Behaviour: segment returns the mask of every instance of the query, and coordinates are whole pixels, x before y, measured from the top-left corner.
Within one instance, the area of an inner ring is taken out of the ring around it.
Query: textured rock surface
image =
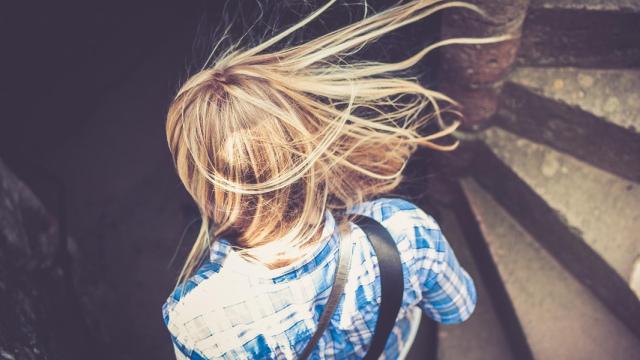
[[[634,263],[630,279],[630,285],[632,289],[640,299],[640,258],[639,256]]]
[[[6,360],[53,359],[72,359],[84,357],[91,341],[84,330],[85,320],[73,287],[74,280],[69,267],[61,265],[59,260],[67,254],[66,239],[61,239],[56,221],[45,209],[40,202],[26,186],[10,172],[0,159],[0,359]]]
[[[635,0],[602,1],[598,0],[580,1],[564,0],[560,1],[550,0],[532,0],[523,29],[523,36],[518,60],[519,64],[538,66],[565,66],[619,68],[636,67],[640,61],[640,44],[636,36],[640,30],[640,4]]]
[[[46,335],[38,325],[42,308],[37,299],[38,293],[33,284],[22,280],[37,267],[38,263],[52,264],[58,240],[55,236],[55,227],[35,196],[0,162],[0,312],[2,313],[0,325],[0,355],[4,359],[13,359],[22,358],[27,359],[46,358],[47,351],[44,339]]]
[[[640,96],[640,71],[631,69],[623,70],[595,70],[572,68],[534,68],[528,67],[515,70],[505,85],[497,119],[499,125],[525,138],[546,144],[605,170],[640,183]]]
[[[508,292],[535,358],[544,359],[633,359],[640,357],[640,342],[584,287],[569,274],[547,253],[498,205],[474,181],[465,181],[463,185],[468,196],[499,272]]]
[[[567,68],[525,68],[516,69],[510,77],[510,81],[526,88],[549,99],[575,107],[636,133],[640,133],[640,70],[627,69],[623,70],[602,70]]]
[[[602,257],[626,280],[630,279],[632,264],[640,254],[640,243],[637,236],[640,230],[640,187],[635,183],[622,179],[547,147],[518,137],[504,130],[494,128],[486,131],[484,135],[486,142],[497,156],[503,161],[562,217],[581,235],[582,239]]]
[[[197,214],[189,211],[191,202],[175,174],[163,132],[166,104],[172,93],[172,81],[179,71],[182,52],[167,54],[158,50],[136,68],[119,84],[103,95],[100,104],[86,121],[87,127],[80,133],[70,137],[65,145],[45,155],[47,162],[56,165],[50,169],[67,188],[68,201],[65,207],[68,214],[69,232],[80,239],[78,246],[88,263],[83,273],[87,278],[82,284],[98,322],[95,331],[105,358],[124,360],[140,358],[165,359],[172,352],[169,334],[162,321],[161,306],[170,293],[176,278],[176,267],[181,265],[185,254],[180,252],[170,264],[189,222],[197,218]],[[184,236],[185,246],[195,237],[192,233]],[[91,283],[104,285],[97,289],[89,287]],[[179,39],[172,39],[174,48]]]
[[[451,360],[464,359],[473,360],[492,359],[496,360],[511,359],[512,357],[503,329],[496,315],[490,294],[485,286],[462,233],[460,225],[451,211],[442,209],[437,219],[445,235],[455,252],[457,258],[473,279],[476,286],[478,301],[474,313],[468,320],[461,324],[452,326],[440,325],[438,333],[438,360]]]
[[[628,11],[630,12],[634,11],[636,12],[640,11],[640,1],[636,0],[582,0],[578,1],[574,0],[530,0],[530,6],[533,8],[560,9],[565,10],[583,10],[606,11],[617,11],[624,12]]]

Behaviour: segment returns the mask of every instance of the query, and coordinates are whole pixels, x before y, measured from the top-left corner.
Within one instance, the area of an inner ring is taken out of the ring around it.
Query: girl
[[[196,241],[188,256],[176,288],[163,307],[164,320],[170,332],[178,359],[293,359],[299,356],[314,332],[332,284],[340,241],[352,242],[351,266],[341,299],[326,331],[311,354],[312,359],[339,358],[361,358],[366,354],[376,321],[380,297],[379,270],[374,251],[362,230],[349,221],[356,213],[372,217],[388,230],[401,253],[404,281],[403,303],[382,357],[389,359],[404,358],[423,312],[442,324],[460,323],[470,316],[477,300],[473,282],[460,265],[435,221],[408,200],[380,197],[398,186],[409,156],[420,146],[443,151],[453,150],[457,144],[444,145],[433,142],[454,132],[459,122],[446,126],[441,117],[441,103],[453,104],[449,97],[424,87],[414,78],[399,76],[433,49],[449,43],[481,43],[495,40],[481,39],[458,39],[439,42],[398,63],[345,61],[366,44],[395,29],[417,21],[437,11],[454,6],[478,10],[467,3],[425,0],[398,5],[348,26],[302,44],[269,53],[270,47],[313,20],[335,2],[331,1],[289,29],[250,49],[230,48],[211,66],[190,77],[181,87],[169,109],[166,127],[168,142],[180,178],[200,209],[202,224]],[[429,135],[419,133],[428,119],[436,119],[443,130]]]

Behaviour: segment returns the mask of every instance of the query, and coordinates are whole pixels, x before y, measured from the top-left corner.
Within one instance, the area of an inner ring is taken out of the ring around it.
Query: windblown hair
[[[397,188],[408,159],[418,146],[445,151],[455,149],[457,141],[444,145],[433,142],[452,133],[458,126],[457,120],[445,126],[440,116],[455,101],[440,93],[426,88],[414,77],[400,76],[398,72],[408,69],[434,49],[449,44],[475,44],[493,42],[501,39],[449,39],[432,44],[405,60],[393,63],[347,60],[367,44],[393,30],[417,21],[443,9],[455,7],[481,12],[475,6],[462,2],[444,2],[436,0],[413,1],[395,6],[313,40],[269,53],[269,48],[313,20],[336,1],[332,0],[292,27],[252,48],[246,49],[234,46],[217,59],[214,64],[191,76],[181,87],[169,108],[166,126],[168,142],[180,178],[198,206],[202,217],[201,229],[177,281],[184,282],[200,264],[212,241],[228,236],[242,256],[270,267],[277,267],[299,258],[317,242],[326,210],[335,211],[339,224],[345,224],[344,209]],[[440,131],[430,134],[420,133],[426,122],[435,118],[441,123]]]

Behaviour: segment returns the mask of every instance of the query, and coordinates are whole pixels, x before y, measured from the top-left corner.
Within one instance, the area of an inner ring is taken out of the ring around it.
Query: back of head
[[[181,281],[190,275],[207,251],[210,241],[226,236],[235,238],[234,244],[244,256],[272,266],[298,258],[316,237],[326,210],[340,210],[396,188],[409,157],[419,145],[439,150],[452,150],[456,144],[440,145],[432,142],[455,131],[457,121],[446,127],[440,117],[442,105],[438,103],[452,104],[452,99],[422,86],[415,78],[399,76],[399,72],[412,66],[433,49],[449,43],[479,43],[481,39],[458,39],[439,42],[398,63],[348,62],[348,58],[369,42],[397,28],[419,20],[439,10],[450,7],[477,8],[465,3],[429,0],[411,2],[396,6],[303,44],[272,52],[267,49],[315,18],[335,1],[330,1],[308,17],[284,32],[251,49],[231,48],[211,66],[193,75],[182,85],[170,107],[166,127],[168,141],[180,178],[200,209],[202,220],[200,232],[181,275]],[[434,118],[440,121],[442,131],[426,135],[419,132],[427,121]]]

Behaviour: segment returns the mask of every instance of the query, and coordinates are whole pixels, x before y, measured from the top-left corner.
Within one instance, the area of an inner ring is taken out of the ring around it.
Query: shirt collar
[[[270,269],[261,264],[248,261],[239,255],[233,248],[230,241],[224,238],[221,238],[213,242],[210,248],[210,261],[219,264],[221,268],[220,271],[229,271],[247,274],[253,277],[258,277],[271,280],[275,283],[297,278],[304,274],[312,271],[327,260],[334,257],[338,248],[338,232],[336,231],[336,223],[335,219],[329,210],[325,210],[325,221],[320,240],[317,243],[309,252],[289,265],[275,269]]]

